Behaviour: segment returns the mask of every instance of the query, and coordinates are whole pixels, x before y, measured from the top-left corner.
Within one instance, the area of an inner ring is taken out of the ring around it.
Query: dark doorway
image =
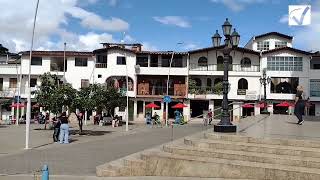
[[[209,101],[205,100],[192,100],[191,99],[190,104],[191,117],[196,117],[202,115],[203,115],[203,111],[207,111],[209,106]]]
[[[280,103],[274,103],[273,106],[273,113],[276,114],[288,114],[288,107],[283,107],[275,106]]]

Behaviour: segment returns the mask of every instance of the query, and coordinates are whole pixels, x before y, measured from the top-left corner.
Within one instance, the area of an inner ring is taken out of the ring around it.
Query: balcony
[[[107,63],[96,63],[95,67],[98,68],[107,68]]]
[[[237,91],[237,95],[246,95],[247,91],[247,89],[238,89]]]
[[[223,71],[224,69],[224,65],[222,64],[209,64],[206,66],[200,66],[197,64],[190,64],[190,68],[189,66],[190,71]],[[260,72],[260,65],[242,66],[244,65],[238,64],[231,64],[233,65],[229,65],[229,71],[240,72]]]
[[[140,83],[139,85],[138,83],[138,88],[137,95],[140,96],[147,96],[145,97],[152,96],[163,96],[167,94],[167,90],[166,86],[150,86],[149,83]],[[168,87],[169,95],[179,97],[184,97],[186,94],[186,85],[184,84],[174,84],[174,87]]]

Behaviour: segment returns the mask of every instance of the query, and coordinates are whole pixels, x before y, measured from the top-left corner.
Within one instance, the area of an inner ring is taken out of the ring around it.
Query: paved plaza
[[[71,179],[77,176],[88,176],[89,179],[94,179],[96,166],[106,163],[137,152],[163,144],[167,142],[171,141],[172,129],[167,127],[161,128],[149,128],[142,124],[130,125],[130,131],[126,133],[124,127],[112,128],[109,126],[95,126],[91,125],[83,127],[86,135],[80,136],[76,134],[71,135],[72,143],[68,144],[62,144],[52,143],[52,131],[36,130],[39,126],[33,125],[31,129],[31,144],[33,149],[27,151],[23,150],[24,144],[24,126],[2,126],[0,130],[1,136],[0,174],[0,179],[17,179],[25,174],[29,174],[28,178],[35,170],[39,170],[44,163],[48,164],[50,169],[50,173],[64,179]],[[295,125],[296,120],[295,116],[279,115],[268,116],[260,115],[253,117],[249,117],[241,120],[238,124],[238,133],[250,136],[261,137],[272,137],[320,140],[320,119],[312,118],[314,119],[306,118],[304,125]],[[178,139],[196,133],[207,130],[211,131],[211,126],[204,127],[200,122],[181,126],[174,127],[174,139]],[[77,130],[77,125],[73,128]],[[11,175],[11,177],[3,175]]]

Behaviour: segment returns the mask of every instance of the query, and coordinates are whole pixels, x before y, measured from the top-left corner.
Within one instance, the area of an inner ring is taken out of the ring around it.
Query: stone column
[[[234,102],[233,107],[233,120],[235,121],[239,121],[241,116],[242,116],[242,107],[241,107],[243,103],[241,102]]]
[[[267,109],[268,107],[268,112],[270,112],[270,114],[273,114],[273,104],[272,104],[268,105]]]
[[[11,108],[11,112],[12,120],[14,117],[14,108],[15,110],[14,106],[14,102],[13,100]]]
[[[136,121],[137,117],[137,100],[132,101],[134,102],[134,106],[133,109],[134,109],[133,112],[134,110],[133,115],[133,121]]]
[[[190,119],[190,100],[186,100],[185,99],[184,104],[188,106],[184,108],[183,109],[183,115],[186,121],[189,121]]]
[[[259,104],[257,103],[255,103],[254,106],[254,111],[255,115],[259,115],[260,113],[260,107],[256,106]]]
[[[144,100],[143,103],[143,119],[145,116],[145,112],[146,114],[145,110],[145,106],[146,104]]]
[[[214,100],[209,100],[209,105],[208,110],[212,109],[210,110],[214,111]]]
[[[24,105],[21,109],[21,118],[25,113],[25,109],[26,105],[23,101],[22,104],[23,105]]]

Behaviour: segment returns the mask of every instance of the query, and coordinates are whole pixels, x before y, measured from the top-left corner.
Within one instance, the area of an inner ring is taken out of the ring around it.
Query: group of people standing
[[[56,120],[55,118],[54,121],[54,129],[53,138],[54,142],[60,142],[60,144],[68,144],[69,142],[69,132],[68,117],[67,117],[65,112],[63,112],[60,117],[59,115]]]

